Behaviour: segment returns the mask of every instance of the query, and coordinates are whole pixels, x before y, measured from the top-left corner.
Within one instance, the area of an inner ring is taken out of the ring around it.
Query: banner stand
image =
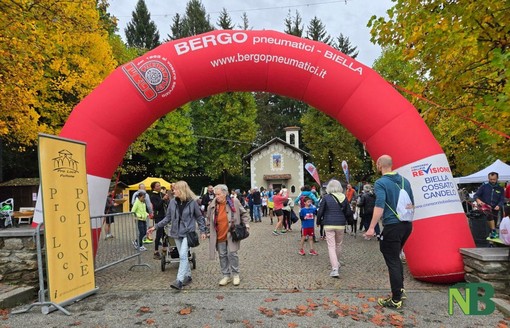
[[[37,251],[38,272],[39,280],[38,302],[33,303],[25,309],[17,310],[10,313],[15,314],[25,313],[29,311],[36,306],[42,306],[41,312],[44,314],[48,314],[53,311],[58,310],[69,316],[72,314],[63,307],[64,306],[73,303],[98,291],[98,288],[93,289],[88,293],[74,299],[69,300],[61,304],[59,304],[52,302],[46,301],[46,295],[45,295],[47,291],[44,286],[44,277],[42,255],[42,248],[40,235],[41,233],[41,227],[45,223],[41,223],[37,225],[35,235]]]

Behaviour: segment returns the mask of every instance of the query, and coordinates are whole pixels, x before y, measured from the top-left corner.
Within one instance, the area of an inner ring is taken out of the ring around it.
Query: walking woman
[[[277,222],[274,230],[273,231],[274,236],[275,235],[279,235],[287,232],[285,231],[283,224],[283,207],[284,207],[283,203],[287,200],[288,200],[288,189],[284,188],[280,190],[275,189],[275,195],[273,196],[274,206],[274,213],[277,217]],[[280,231],[277,230],[280,229]]]
[[[342,247],[345,227],[347,222],[346,217],[354,215],[353,214],[351,207],[343,193],[343,189],[339,181],[332,179],[328,184],[326,188],[327,193],[321,201],[319,207],[317,214],[317,221],[322,223],[324,227],[328,249],[329,258],[332,269],[330,276],[335,278],[339,277],[340,264],[339,259]]]
[[[185,181],[179,181],[171,185],[174,195],[174,199],[170,200],[165,218],[161,221],[157,223],[146,232],[151,233],[156,229],[162,228],[169,223],[171,223],[169,236],[174,239],[179,253],[179,266],[176,280],[169,287],[179,290],[192,282],[191,271],[188,257],[189,249],[186,234],[191,231],[195,231],[197,223],[200,231],[202,240],[206,239],[206,230],[205,219],[196,200],[197,196],[193,193]]]
[[[240,283],[240,275],[238,251],[240,248],[240,241],[233,241],[230,232],[230,227],[243,222],[249,230],[248,222],[250,218],[248,213],[237,198],[228,197],[228,187],[222,183],[214,187],[215,199],[210,202],[207,211],[207,216],[210,227],[209,250],[210,259],[214,260],[217,251],[219,255],[220,266],[223,277],[219,282],[219,286],[225,286],[231,282],[237,287]]]

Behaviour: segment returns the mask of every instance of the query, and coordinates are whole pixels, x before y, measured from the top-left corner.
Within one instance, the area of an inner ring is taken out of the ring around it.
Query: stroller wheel
[[[193,251],[191,258],[192,265],[192,269],[196,269],[196,257],[194,252]]]
[[[161,271],[163,271],[164,273],[166,266],[166,256],[167,256],[166,254],[162,254],[161,258],[160,262],[161,260]]]

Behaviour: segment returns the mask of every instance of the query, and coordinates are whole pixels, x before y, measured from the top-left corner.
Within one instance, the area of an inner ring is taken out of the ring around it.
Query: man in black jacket
[[[161,187],[160,182],[154,180],[151,184],[151,188],[150,199],[152,206],[154,215],[153,218],[155,223],[157,223],[164,219],[166,212],[167,205],[168,205],[169,196],[166,192],[165,194],[161,193]],[[163,246],[162,250],[163,254],[165,254],[167,246],[166,242],[164,240],[164,229],[163,227],[156,230],[156,236],[154,244],[155,246],[154,259],[161,260],[161,255],[159,251],[159,245],[162,239],[163,241]]]

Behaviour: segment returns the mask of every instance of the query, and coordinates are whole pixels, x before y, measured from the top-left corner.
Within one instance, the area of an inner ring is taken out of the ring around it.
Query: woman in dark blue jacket
[[[327,193],[322,199],[319,206],[317,217],[317,222],[324,225],[324,229],[326,234],[326,238],[330,262],[332,269],[329,276],[337,278],[339,277],[339,268],[340,264],[338,259],[340,256],[347,219],[346,218],[353,215],[351,207],[343,193],[343,189],[339,181],[333,179],[328,184],[326,188]]]

